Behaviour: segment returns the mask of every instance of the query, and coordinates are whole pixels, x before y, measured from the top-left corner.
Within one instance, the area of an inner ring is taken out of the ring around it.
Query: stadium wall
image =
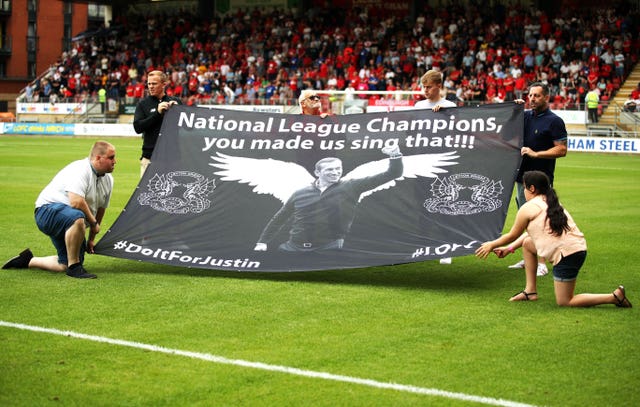
[[[130,123],[32,123],[25,122],[5,123],[0,122],[0,135],[52,136],[91,137],[107,136],[112,137],[141,137],[134,130]],[[640,154],[640,138],[606,137],[594,137],[574,135],[570,131],[568,143],[568,151],[581,152],[614,153]],[[274,110],[273,113],[282,113]]]

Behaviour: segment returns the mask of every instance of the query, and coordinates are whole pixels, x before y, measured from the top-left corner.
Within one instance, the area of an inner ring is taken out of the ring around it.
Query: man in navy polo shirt
[[[542,171],[549,177],[551,184],[553,184],[556,159],[566,156],[567,150],[567,133],[564,121],[549,109],[550,94],[548,86],[540,82],[535,82],[529,86],[529,102],[531,109],[524,112],[524,143],[521,149],[522,161],[516,180],[517,195],[516,200],[518,208],[525,204],[524,190],[522,179],[523,174],[528,171],[537,170]],[[544,259],[540,258],[537,273],[539,275],[546,275],[548,271]],[[524,260],[509,267],[512,268],[524,268]],[[517,100],[516,103],[524,103],[524,100]]]

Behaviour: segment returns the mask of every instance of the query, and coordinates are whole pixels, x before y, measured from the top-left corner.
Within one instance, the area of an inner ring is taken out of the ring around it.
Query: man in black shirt
[[[140,100],[136,107],[133,124],[136,133],[142,133],[143,140],[141,162],[141,178],[150,163],[151,156],[159,135],[164,114],[171,106],[182,103],[180,99],[176,97],[166,95],[165,90],[168,83],[167,75],[161,71],[151,71],[147,75],[148,96]]]

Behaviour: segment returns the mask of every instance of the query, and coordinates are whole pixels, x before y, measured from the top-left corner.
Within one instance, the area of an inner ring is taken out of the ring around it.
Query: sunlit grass
[[[539,283],[540,300],[535,303],[509,303],[506,299],[524,286],[523,272],[506,269],[517,258],[478,260],[473,257],[455,258],[450,267],[433,261],[391,267],[299,273],[244,273],[180,268],[91,255],[86,267],[100,277],[94,281],[81,281],[38,270],[1,270],[0,275],[0,320],[71,331],[251,361],[540,405],[558,406],[639,405],[637,386],[640,380],[637,308],[622,310],[609,305],[590,309],[562,309],[555,305],[552,279],[544,276]],[[60,403],[64,405],[147,405],[152,406],[199,405],[284,405],[357,406],[472,405],[464,401],[250,369],[64,337],[0,327],[0,404],[27,406]],[[637,249],[640,156],[572,153],[558,161],[556,187],[561,198],[587,236],[590,254],[578,280],[577,292],[609,292],[622,282],[627,287],[631,301],[640,308],[640,278],[635,270],[640,260]],[[33,204],[38,193],[62,165],[86,155],[94,139],[74,138],[0,137],[0,259],[10,258],[29,245],[37,254],[51,254],[51,243],[33,224]],[[139,139],[111,138],[118,152],[113,201],[103,224],[112,224],[138,182]],[[516,209],[511,208],[506,227],[510,226]]]

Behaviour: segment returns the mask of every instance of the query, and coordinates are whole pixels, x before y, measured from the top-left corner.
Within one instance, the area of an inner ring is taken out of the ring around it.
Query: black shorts
[[[580,251],[562,258],[553,268],[554,281],[568,282],[576,279],[579,271],[586,259],[587,251]]]

